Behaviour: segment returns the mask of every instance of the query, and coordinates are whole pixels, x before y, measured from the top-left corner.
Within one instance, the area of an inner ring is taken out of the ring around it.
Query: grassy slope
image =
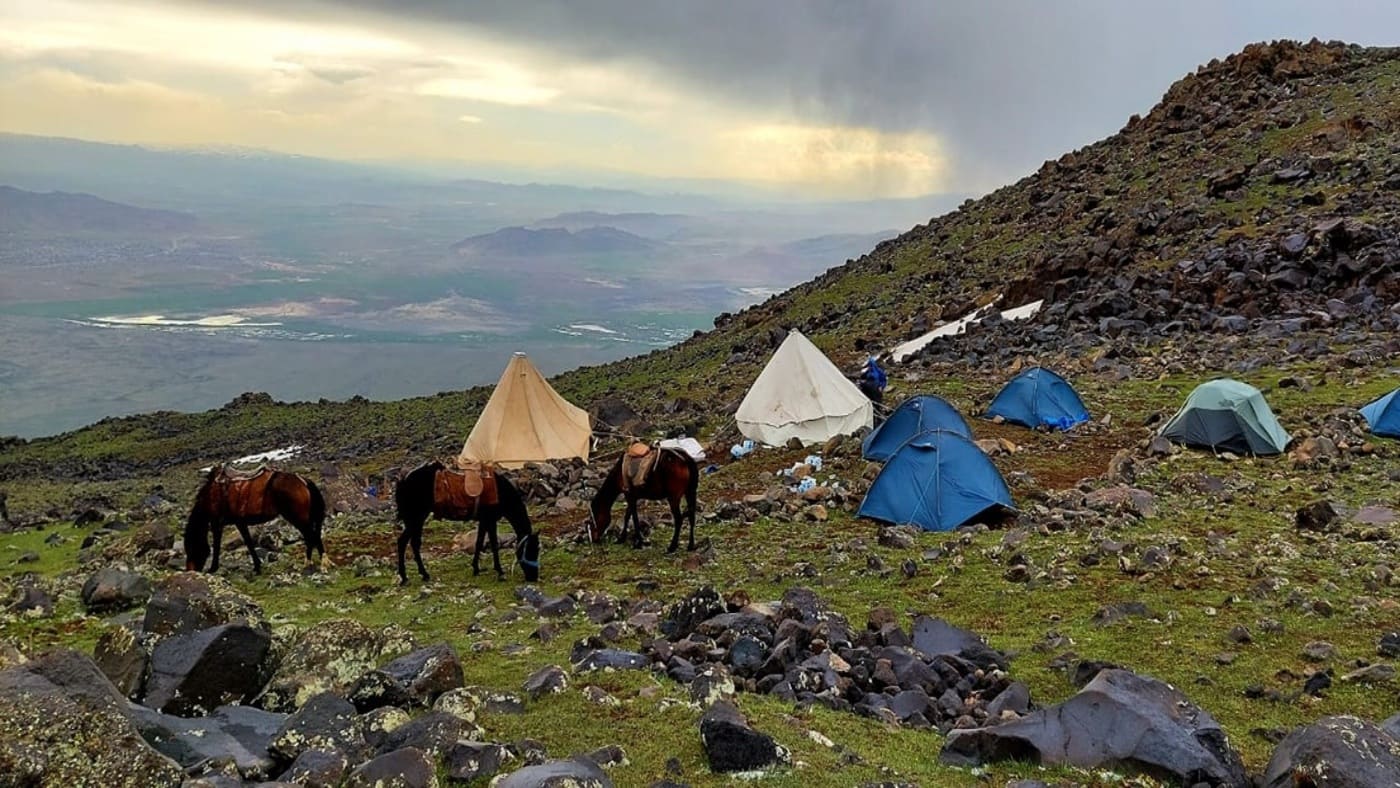
[[[1038,703],[1052,703],[1073,693],[1065,678],[1046,664],[1064,650],[1124,664],[1175,684],[1222,721],[1251,767],[1261,769],[1272,747],[1250,730],[1291,727],[1336,712],[1379,718],[1394,712],[1395,687],[1335,684],[1322,698],[1247,699],[1249,684],[1294,693],[1313,666],[1299,654],[1305,642],[1325,639],[1338,647],[1337,676],[1355,659],[1374,659],[1378,634],[1400,625],[1393,587],[1375,586],[1376,566],[1393,560],[1394,529],[1381,542],[1295,535],[1291,512],[1326,486],[1328,496],[1353,506],[1375,501],[1400,504],[1400,485],[1384,475],[1400,459],[1400,446],[1382,441],[1380,457],[1359,459],[1346,473],[1296,472],[1286,460],[1248,460],[1227,465],[1199,452],[1179,454],[1145,473],[1138,484],[1159,494],[1157,518],[1033,534],[1014,551],[1001,548],[1006,531],[925,536],[911,555],[876,546],[872,527],[838,511],[828,523],[701,524],[701,537],[713,544],[714,558],[696,571],[683,568],[684,557],[615,547],[590,548],[552,539],[545,555],[547,593],[584,589],[635,598],[638,579],[657,580],[665,602],[705,582],[725,591],[742,588],[756,599],[776,598],[792,584],[812,585],[857,624],[878,604],[902,613],[928,612],[984,633],[995,646],[1017,653],[1012,675],[1028,682]],[[289,566],[286,575],[252,579],[241,550],[227,550],[234,584],[260,601],[282,627],[349,615],[370,624],[401,623],[425,642],[448,639],[463,653],[469,683],[514,689],[538,666],[566,663],[571,642],[597,630],[579,616],[549,645],[530,638],[538,619],[512,616],[514,584],[471,578],[468,558],[450,550],[454,526],[431,526],[427,538],[435,584],[396,589],[388,564],[393,539],[389,518],[354,515],[335,521],[326,537],[338,569],[325,577],[303,579]],[[667,758],[676,755],[693,785],[725,784],[706,772],[695,726],[699,710],[684,706],[684,688],[640,674],[575,676],[570,692],[534,703],[523,717],[491,716],[484,723],[493,737],[536,737],[558,755],[621,742],[633,763],[616,771],[619,784],[639,785],[662,776]],[[887,728],[871,721],[819,709],[799,711],[772,699],[745,695],[740,706],[805,764],[767,781],[774,785],[849,785],[882,777],[881,764],[925,785],[979,785],[974,775],[936,765],[937,733]],[[1026,450],[997,459],[1005,473],[1027,472],[1035,480],[1099,475],[1116,448],[1140,440],[1142,419],[1178,401],[1196,379],[1119,382],[1090,377],[1079,382],[1094,413],[1112,413],[1117,428],[1069,439],[978,423],[979,433],[1018,440]],[[0,633],[34,649],[57,643],[89,648],[106,624],[77,612],[76,578],[52,620],[6,621]],[[1291,427],[1380,392],[1388,383],[1358,375],[1307,391],[1280,388],[1269,395]],[[42,555],[40,563],[9,568],[51,575],[71,566],[83,528],[59,527],[4,538],[3,566],[30,549]],[[712,501],[765,487],[767,475],[794,460],[791,452],[771,452],[728,466],[704,480],[701,500]],[[1106,538],[1137,544],[1134,560],[1150,545],[1172,545],[1176,560],[1167,570],[1138,576],[1123,573],[1110,557],[1090,568],[1076,561]],[[1142,600],[1156,616],[1097,627],[1089,619],[1103,604]],[[988,770],[997,781],[1025,775],[1096,782],[1095,776],[1012,765]],[[1228,502],[1189,490],[1184,483],[1200,474],[1219,476],[1234,498]],[[1003,579],[1011,551],[1028,556],[1036,580],[1017,584]],[[592,705],[576,691],[593,682],[624,701],[618,708]],[[907,557],[920,564],[915,578],[867,570],[868,553],[895,569]],[[814,729],[861,757],[861,764],[842,765],[840,755],[807,737]],[[380,567],[372,576],[358,577],[348,567],[357,555],[373,555]],[[962,403],[991,393],[990,381],[963,381]],[[1262,370],[1248,379],[1267,387],[1284,373],[1312,373],[1300,368]],[[1303,601],[1326,600],[1335,611],[1325,618],[1287,597],[1296,589]],[[1237,624],[1249,627],[1256,640],[1248,645],[1229,644],[1224,635]],[[577,522],[542,517],[541,528],[562,538]],[[859,474],[864,463],[842,458],[833,472],[847,479]],[[1283,589],[1260,597],[1254,587],[1269,576],[1284,579]],[[1042,652],[1035,647],[1053,632],[1072,642]],[[1257,622],[1270,617],[1284,625],[1282,634],[1264,634]],[[41,540],[56,530],[71,538],[50,549]],[[801,577],[794,567],[809,562],[819,577]],[[189,480],[172,482],[171,495],[188,493]],[[1233,665],[1215,664],[1215,654],[1235,652]],[[527,647],[520,655],[500,654],[511,643]],[[653,684],[660,695],[642,699],[637,692]],[[944,556],[925,558],[924,551],[941,547]],[[178,527],[178,511],[164,517]]]

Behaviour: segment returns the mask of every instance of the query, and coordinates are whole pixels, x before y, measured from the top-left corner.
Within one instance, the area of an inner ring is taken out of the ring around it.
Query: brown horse
[[[210,551],[208,535],[212,529],[214,536],[210,574],[218,570],[224,525],[230,524],[236,527],[251,556],[255,574],[260,573],[261,563],[248,527],[261,524],[282,516],[302,534],[308,563],[312,560],[313,548],[325,560],[322,532],[326,511],[324,499],[315,483],[295,474],[264,468],[249,476],[231,475],[220,465],[211,470],[197,494],[185,528],[184,543],[187,560],[186,569],[192,571],[203,570]]]
[[[491,473],[489,482],[484,479],[482,489],[466,490],[466,474],[450,471],[442,462],[432,461],[412,471],[396,484],[395,495],[398,519],[404,523],[404,530],[397,540],[397,568],[401,584],[406,584],[405,551],[410,544],[421,579],[426,582],[431,580],[421,557],[422,530],[428,517],[462,522],[474,519],[480,523],[472,564],[474,576],[480,573],[479,561],[488,536],[498,579],[504,579],[499,553],[497,524],[502,515],[509,521],[517,537],[516,556],[526,582],[536,582],[539,577],[539,534],[533,531],[523,495],[500,473]],[[494,502],[488,486],[493,483]]]
[[[617,543],[625,542],[629,521],[636,527],[633,533],[633,547],[642,547],[642,531],[638,514],[637,500],[665,500],[669,502],[674,524],[673,538],[666,552],[675,552],[678,548],[683,518],[688,516],[690,523],[688,550],[695,550],[695,526],[699,470],[695,460],[687,453],[671,449],[657,449],[660,453],[643,484],[623,489],[623,465],[626,455],[620,457],[607,476],[591,503],[588,530],[590,542],[600,543],[610,524],[612,505],[621,494],[626,500],[626,510]],[[683,498],[688,505],[684,514],[679,506]]]

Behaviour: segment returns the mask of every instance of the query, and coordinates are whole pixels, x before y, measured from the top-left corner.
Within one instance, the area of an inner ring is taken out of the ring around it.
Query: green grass
[[[1356,459],[1349,471],[1294,469],[1287,459],[1222,462],[1205,453],[1183,452],[1144,470],[1136,483],[1157,495],[1158,515],[1145,521],[1113,516],[1063,530],[1043,530],[1032,517],[1024,544],[1005,551],[1003,530],[924,535],[912,554],[877,546],[873,527],[837,509],[826,523],[702,523],[699,536],[713,546],[713,559],[693,571],[655,545],[644,550],[571,544],[578,518],[538,516],[547,538],[543,588],[549,595],[583,590],[636,600],[642,578],[661,585],[654,597],[665,604],[705,583],[725,592],[741,589],[757,600],[776,599],[794,585],[809,585],[859,627],[873,607],[940,616],[985,635],[993,646],[1013,654],[1011,675],[1028,683],[1037,704],[1048,705],[1069,697],[1075,689],[1047,663],[1064,651],[1119,663],[1169,682],[1219,719],[1252,770],[1261,769],[1273,747],[1253,730],[1287,729],[1333,713],[1380,719],[1393,712],[1394,688],[1337,682],[1319,698],[1297,695],[1307,674],[1317,668],[1300,655],[1309,640],[1327,640],[1338,648],[1332,667],[1339,678],[1359,660],[1374,660],[1378,635],[1400,626],[1394,587],[1378,586],[1378,565],[1393,562],[1394,532],[1376,541],[1295,533],[1293,509],[1323,494],[1346,505],[1400,501],[1400,484],[1385,476],[1400,448],[1379,440],[1380,456]],[[278,627],[303,627],[329,618],[352,617],[370,626],[403,625],[422,643],[450,641],[462,655],[468,684],[517,691],[528,674],[547,664],[567,665],[571,644],[598,629],[577,614],[549,644],[529,637],[541,621],[513,598],[515,583],[470,576],[469,558],[450,549],[456,525],[429,524],[426,548],[434,583],[397,588],[389,564],[394,532],[389,516],[353,515],[332,520],[325,537],[337,567],[322,577],[303,578],[296,561],[273,564],[262,578],[250,577],[241,548],[227,547],[225,573],[237,588],[260,602]],[[612,772],[619,785],[642,785],[665,776],[667,758],[678,758],[685,781],[704,786],[729,784],[705,768],[697,727],[700,709],[686,705],[685,688],[648,673],[573,674],[569,691],[529,704],[523,716],[488,715],[481,721],[494,739],[536,738],[556,756],[622,743],[631,763]],[[1003,763],[977,773],[938,765],[938,733],[892,728],[862,718],[740,693],[739,704],[755,723],[792,751],[795,764],[764,780],[771,785],[849,785],[896,777],[930,785],[977,785],[1023,777],[1116,785],[1118,777]],[[1113,413],[1114,428],[1066,438],[976,422],[978,434],[1007,436],[1025,449],[996,459],[1004,473],[1028,473],[1017,494],[1073,486],[1056,480],[1098,476],[1116,449],[1139,441],[1147,414],[1172,411],[1197,383],[1214,376],[1205,371],[1153,380],[1112,381],[1087,374],[1075,379],[1094,413]],[[84,529],[55,523],[43,531],[0,536],[0,574],[36,572],[59,589],[57,613],[49,619],[3,619],[0,635],[33,650],[61,644],[89,650],[108,623],[82,615],[75,596],[83,575],[71,569]],[[1396,383],[1382,376],[1303,363],[1241,376],[1263,389],[1290,429],[1383,393]],[[27,513],[105,494],[119,511],[134,506],[154,482],[164,483],[169,498],[184,501],[198,479],[186,469],[140,480],[75,485],[53,482],[8,484],[12,512]],[[704,478],[702,505],[766,488],[774,470],[791,464],[793,452],[764,452]],[[1133,544],[1126,554],[1136,563],[1147,546],[1169,546],[1174,560],[1164,571],[1125,573],[1110,555],[1090,567],[1079,562],[1105,538]],[[967,407],[993,394],[996,380],[962,374],[921,384]],[[1122,601],[1143,601],[1154,614],[1101,627],[1090,621],[1099,607]],[[1030,583],[1003,580],[1013,551],[1028,559]],[[1194,492],[1188,481],[1205,475],[1221,479],[1229,498]],[[601,686],[621,702],[611,708],[590,703],[578,691],[589,684]],[[831,472],[849,480],[865,466],[856,458],[831,458]],[[408,419],[424,417],[417,403],[369,406]],[[1285,374],[1327,383],[1308,389],[1276,387]],[[280,414],[288,430],[296,430],[297,409],[267,408],[258,418]],[[375,572],[358,578],[351,566],[357,556],[371,555]],[[1252,643],[1232,644],[1225,636],[1237,624],[1252,631]],[[42,556],[36,564],[14,566],[5,557],[32,550]],[[896,568],[907,557],[918,561],[918,575],[906,581]],[[602,389],[605,376],[585,369],[577,379]],[[1282,700],[1247,697],[1250,687],[1279,691]],[[841,752],[816,743],[809,729],[835,741]],[[1311,610],[1318,598],[1332,605],[1330,617]],[[42,544],[55,531],[68,538],[57,548]],[[896,571],[871,572],[868,554]],[[1037,648],[1053,634],[1069,640],[1052,648]],[[1260,592],[1261,580],[1283,581],[1275,591]],[[1263,619],[1279,621],[1282,632],[1264,632]],[[796,572],[803,561],[817,570],[813,579]],[[178,530],[178,510],[160,516]],[[945,550],[936,560],[922,557],[934,547]]]

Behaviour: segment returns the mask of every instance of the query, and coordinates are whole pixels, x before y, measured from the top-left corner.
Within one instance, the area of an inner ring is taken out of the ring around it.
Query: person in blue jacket
[[[879,365],[875,356],[869,356],[857,380],[859,389],[873,402],[878,404],[882,403],[883,393],[887,385],[887,377],[884,371]]]

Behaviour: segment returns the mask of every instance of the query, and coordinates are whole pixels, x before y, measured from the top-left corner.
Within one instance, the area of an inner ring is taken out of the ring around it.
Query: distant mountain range
[[[103,199],[90,194],[61,192],[38,193],[8,186],[0,186],[0,234],[23,234],[140,233],[180,233],[193,231],[198,225],[198,219],[192,214],[172,211],[148,209]]]
[[[511,227],[467,238],[452,245],[452,251],[465,256],[525,257],[569,255],[612,254],[643,252],[659,247],[658,243],[611,226],[595,226],[575,231],[559,228],[533,229],[522,227]]]

